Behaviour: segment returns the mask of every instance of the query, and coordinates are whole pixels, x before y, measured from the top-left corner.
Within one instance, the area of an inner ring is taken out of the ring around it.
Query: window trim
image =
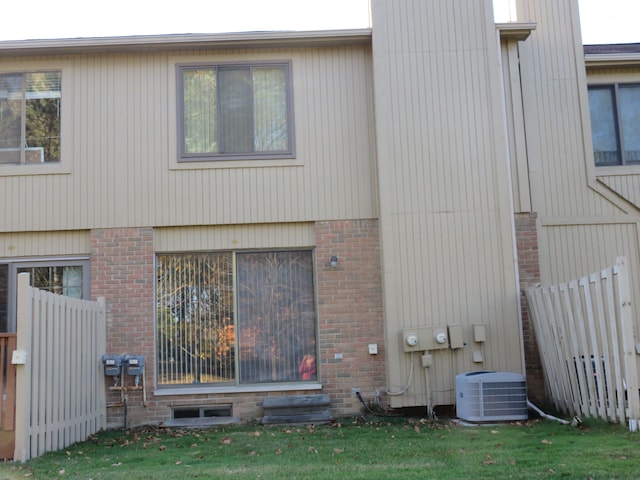
[[[604,83],[590,83],[588,86],[588,96],[591,91],[598,90],[608,90],[613,92],[613,102],[615,125],[616,143],[620,160],[620,164],[597,164],[595,161],[595,150],[593,147],[594,164],[600,176],[602,173],[602,169],[614,169],[636,167],[640,167],[640,162],[629,163],[626,157],[624,145],[624,134],[621,127],[623,122],[622,121],[619,96],[619,91],[620,87],[640,87],[640,82],[608,82]],[[593,130],[591,134],[593,137]]]
[[[26,85],[26,79],[29,74],[52,73],[58,73],[60,76],[60,89],[57,96],[45,98],[56,98],[60,99],[59,107],[60,136],[60,144],[62,139],[62,88],[62,69],[42,68],[44,69],[27,69],[20,71],[1,71],[0,75],[19,75],[22,77],[21,110],[20,134],[22,140],[26,140],[27,118],[26,114],[27,108],[28,93],[25,91]],[[12,163],[7,164],[22,167],[26,165],[43,165],[48,164],[55,165],[60,163],[60,160],[45,162],[44,159],[40,162],[26,162],[26,150],[43,147],[27,147],[21,144],[18,148],[20,155],[20,160],[18,164]]]
[[[296,159],[294,108],[293,75],[292,60],[275,60],[217,61],[175,62],[176,126],[176,156],[178,165],[190,165],[206,162],[261,160],[283,160]],[[211,152],[195,154],[185,154],[184,149],[184,96],[183,71],[191,69],[199,68],[236,67],[284,67],[285,71],[287,112],[288,150],[270,153],[264,152],[223,153],[217,154]]]
[[[70,106],[73,96],[72,92],[73,64],[67,60],[42,60],[38,61],[31,61],[12,65],[8,63],[2,66],[1,73],[27,73],[49,71],[59,71],[61,75],[61,96],[62,102],[60,116],[60,162],[46,162],[42,164],[0,164],[0,177],[43,175],[67,175],[72,173],[71,158],[68,140],[71,136],[69,130],[73,124],[71,116],[73,111]]]

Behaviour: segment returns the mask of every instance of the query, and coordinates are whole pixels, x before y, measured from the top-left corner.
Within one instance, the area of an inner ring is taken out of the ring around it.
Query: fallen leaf
[[[249,456],[253,456],[257,455],[257,452],[254,450],[250,451],[248,453]]]
[[[64,475],[65,473],[65,469],[63,469],[59,471],[59,475]]]
[[[175,464],[177,465],[181,465],[183,462],[179,460],[178,462],[177,460]]]
[[[280,448],[276,450],[275,453],[278,455],[282,453],[282,451]]]
[[[119,463],[115,463],[110,466],[112,467],[117,467],[122,465],[122,462],[117,462]]]
[[[496,430],[492,430],[491,433],[493,434],[497,434],[500,432]]]
[[[414,427],[414,431],[417,433],[420,433],[421,429],[420,431],[420,427],[419,425],[415,425]]]
[[[334,453],[339,454],[344,452],[344,449],[342,449],[334,448],[333,451]]]
[[[233,443],[233,439],[229,437],[226,437],[222,439],[220,443],[225,445],[229,445]]]
[[[541,443],[547,445],[551,445],[552,443],[552,442],[546,439],[545,439],[541,441]]]
[[[488,454],[487,454],[484,461],[483,462],[484,465],[491,465],[496,463],[492,458],[492,456]]]

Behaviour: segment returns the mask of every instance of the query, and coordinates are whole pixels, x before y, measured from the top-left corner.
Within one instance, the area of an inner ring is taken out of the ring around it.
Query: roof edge
[[[538,23],[534,22],[508,22],[504,23],[495,23],[496,28],[500,33],[501,38],[517,40],[518,41],[524,41],[529,37],[532,31],[536,29]]]
[[[116,53],[120,52],[218,48],[288,47],[323,46],[353,44],[367,44],[371,42],[372,30],[367,29],[303,31],[273,31],[206,34],[172,34],[133,36],[101,37],[86,37],[76,38],[0,41],[0,56],[39,55],[91,53]]]
[[[626,54],[585,54],[585,64],[587,68],[611,68],[623,66],[640,66],[640,53],[630,53]]]

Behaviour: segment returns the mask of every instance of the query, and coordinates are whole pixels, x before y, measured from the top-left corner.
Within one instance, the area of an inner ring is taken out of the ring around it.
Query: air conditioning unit
[[[456,405],[457,415],[460,419],[473,422],[498,421],[512,421],[528,419],[528,413],[526,379],[523,375],[506,372],[494,372],[478,371],[456,375]]]

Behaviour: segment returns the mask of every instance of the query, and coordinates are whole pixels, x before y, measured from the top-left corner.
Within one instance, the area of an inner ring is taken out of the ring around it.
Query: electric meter
[[[418,337],[415,333],[411,333],[406,335],[405,340],[406,344],[411,347],[415,347],[417,345],[418,341]]]

